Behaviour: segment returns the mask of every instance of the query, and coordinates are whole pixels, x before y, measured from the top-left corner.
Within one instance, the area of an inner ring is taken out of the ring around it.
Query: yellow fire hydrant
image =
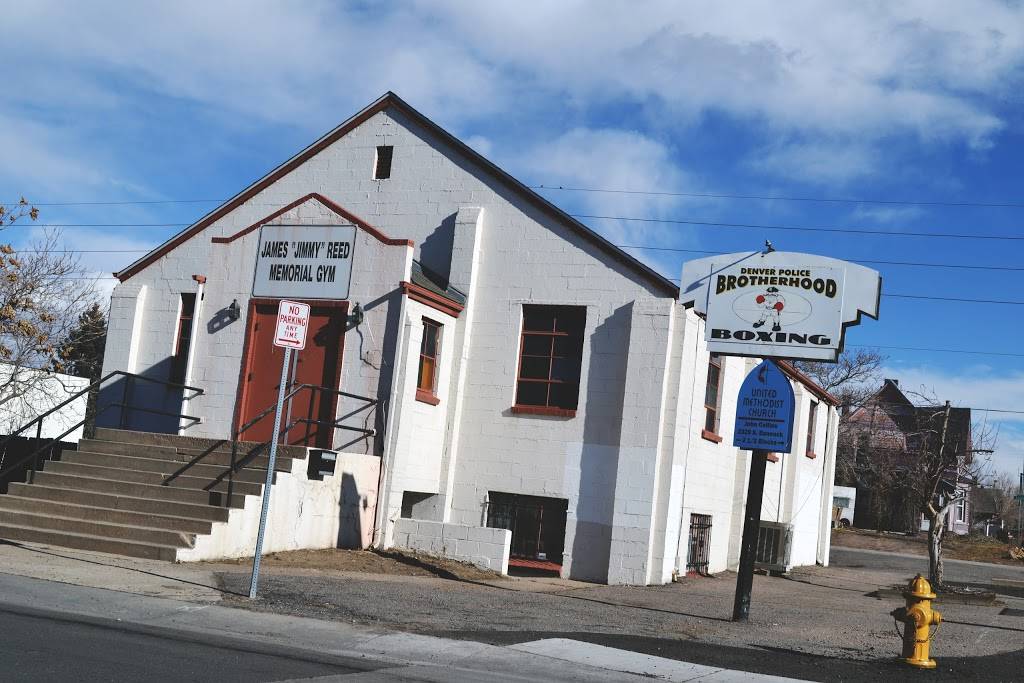
[[[942,619],[941,614],[932,608],[931,603],[936,597],[928,581],[919,574],[908,585],[907,589],[902,593],[906,601],[906,606],[898,608],[890,613],[896,620],[904,622],[902,660],[909,665],[928,669],[937,667],[935,660],[929,658],[929,646],[934,633],[929,634],[929,626],[936,626],[936,630]]]

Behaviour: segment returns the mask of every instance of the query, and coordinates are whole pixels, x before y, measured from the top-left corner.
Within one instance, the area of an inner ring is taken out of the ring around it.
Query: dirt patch
[[[874,550],[928,556],[927,533],[914,536],[854,529],[838,530],[832,531],[832,545],[839,547]],[[1024,562],[1012,559],[1009,555],[1009,547],[1006,543],[990,538],[983,538],[947,536],[943,543],[943,558],[948,559],[956,559],[1017,566],[1024,566]]]
[[[502,578],[499,573],[479,568],[467,563],[424,555],[419,553],[386,551],[382,552],[358,550],[326,549],[322,550],[300,550],[268,554],[263,557],[261,567],[282,570],[308,570],[330,572],[344,572],[404,576],[427,576],[466,580],[493,580]],[[216,565],[251,565],[251,557],[242,559],[217,561]]]

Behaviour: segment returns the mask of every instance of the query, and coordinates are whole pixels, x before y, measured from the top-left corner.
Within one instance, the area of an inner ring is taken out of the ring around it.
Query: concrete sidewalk
[[[377,670],[308,680],[367,681],[583,681],[637,683],[648,680],[717,682],[736,681],[789,681],[796,680],[704,666],[565,639],[547,639],[506,647],[418,635],[290,616],[257,613],[209,604],[201,604],[0,574],[0,614],[11,613],[64,621],[80,621],[160,637],[201,642],[208,638],[237,649],[260,651],[273,647],[273,652],[318,662],[331,657],[364,662]]]
[[[418,660],[420,650],[504,658],[540,654],[532,648],[546,648],[544,658],[555,659],[569,650],[579,663],[603,661],[604,651],[586,645],[613,649],[613,661],[637,661],[638,670],[649,673],[648,654],[660,660],[658,667],[702,665],[714,673],[731,668],[803,679],[872,679],[897,677],[902,671],[892,662],[900,647],[889,611],[900,602],[871,597],[879,587],[908,581],[907,568],[805,567],[785,579],[756,576],[751,621],[743,625],[730,621],[734,575],[686,580],[679,584],[645,587],[611,586],[547,579],[455,580],[432,575],[377,574],[264,565],[258,602],[248,601],[248,564],[173,564],[24,544],[0,544],[0,572],[103,589],[102,595],[120,595],[131,605],[144,603],[129,594],[174,600],[176,619],[187,613],[212,614],[226,607],[234,622],[251,624],[253,634],[279,619],[305,619],[326,635],[327,646],[342,644],[347,652],[376,657],[397,653]],[[1006,606],[938,605],[945,619],[932,651],[941,664],[933,679],[960,680],[982,674],[999,681],[1002,673],[1024,666],[1024,600],[1005,597]],[[428,659],[423,666],[463,666],[460,659],[436,663]]]

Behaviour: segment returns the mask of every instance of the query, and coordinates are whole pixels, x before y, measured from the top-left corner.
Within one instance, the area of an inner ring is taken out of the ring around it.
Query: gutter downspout
[[[687,417],[687,425],[686,448],[683,465],[683,476],[680,500],[682,509],[681,510],[676,549],[676,576],[680,574],[679,560],[682,537],[687,518],[686,511],[686,486],[688,478],[688,471],[690,451],[693,431],[693,415],[694,397],[697,390],[695,382],[691,381],[690,386],[690,399]],[[693,365],[693,378],[695,381],[697,368],[697,353],[701,337],[699,317],[695,323]],[[683,328],[685,336],[688,325],[688,309],[683,309]],[[683,370],[683,363],[681,359],[680,366],[680,374]],[[682,569],[685,575],[685,564]]]

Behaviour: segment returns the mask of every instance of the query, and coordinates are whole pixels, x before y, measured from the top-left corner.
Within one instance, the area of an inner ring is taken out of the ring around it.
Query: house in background
[[[677,286],[542,198],[390,92],[122,272],[112,297],[104,373],[120,370],[140,379],[113,384],[100,399],[128,396],[131,409],[110,415],[88,447],[99,456],[70,469],[57,463],[48,487],[76,494],[102,476],[104,491],[143,514],[152,498],[176,503],[157,518],[133,517],[140,524],[171,524],[162,518],[210,515],[180,540],[147,536],[163,555],[182,561],[251,555],[259,516],[260,469],[269,466],[260,447],[269,437],[283,354],[272,342],[278,299],[251,296],[257,260],[266,255],[293,254],[294,260],[273,277],[303,279],[317,248],[352,259],[349,295],[343,300],[311,300],[309,343],[297,356],[292,379],[300,387],[289,403],[286,463],[274,478],[266,551],[336,546],[342,536],[370,539],[377,548],[408,548],[460,559],[505,572],[511,565],[550,570],[568,578],[622,584],[659,584],[687,572],[717,572],[737,567],[750,453],[731,446],[737,392],[758,359],[712,356],[704,343],[703,319],[679,303]],[[835,399],[798,371],[783,363],[796,395],[797,413],[792,453],[771,455],[762,508],[762,563],[773,568],[828,562],[838,413]],[[293,242],[259,246],[265,225],[293,230]],[[333,474],[305,464],[326,449],[336,464]],[[231,436],[240,430],[249,444],[234,449]],[[109,500],[88,496],[91,506],[110,505]]]
[[[900,388],[898,379],[885,379],[881,388],[862,405],[843,416],[840,429],[840,441],[852,461],[857,480],[856,518],[858,526],[900,532],[926,531],[929,523],[913,503],[908,489],[914,484],[908,479],[914,459],[922,452],[935,452],[939,447],[943,407],[915,405]],[[969,408],[951,408],[947,428],[947,448],[956,454],[958,466],[949,468],[942,482],[942,497],[959,499],[947,510],[946,531],[960,535],[969,534],[971,527],[971,507],[970,492],[975,484],[973,477],[965,475],[972,461],[971,440],[971,412]]]

